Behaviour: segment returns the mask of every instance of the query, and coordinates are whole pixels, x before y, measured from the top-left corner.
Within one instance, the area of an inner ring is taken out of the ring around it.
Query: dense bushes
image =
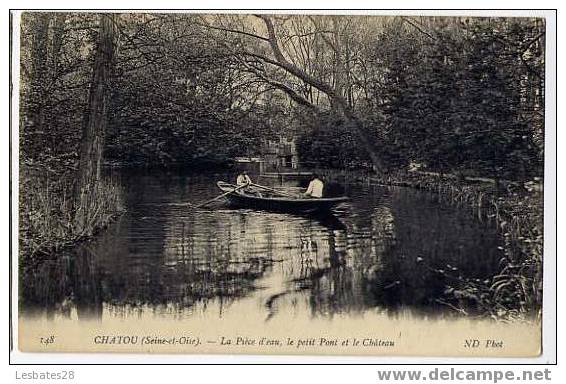
[[[405,168],[412,162],[427,166],[430,170],[447,173],[465,172],[470,175],[525,180],[542,175],[543,160],[542,125],[544,106],[544,51],[540,34],[544,32],[543,20],[491,19],[453,20],[441,22],[421,19],[420,29],[412,28],[401,19],[386,23],[376,42],[367,44],[365,53],[370,63],[380,70],[367,79],[366,94],[356,104],[356,111],[365,128],[376,141],[380,157],[389,169]],[[345,167],[366,157],[343,125],[339,117],[332,119],[325,116],[319,118],[316,128],[307,131],[301,141],[301,157],[321,165]]]
[[[406,160],[421,162],[438,171],[473,170],[476,175],[525,180],[542,174],[542,153],[535,142],[537,136],[536,121],[532,114],[533,110],[543,111],[542,86],[543,67],[541,60],[542,48],[537,40],[532,41],[545,25],[517,20],[480,20],[437,26],[432,37],[418,37],[420,45],[405,39],[392,51],[379,50],[379,55],[387,69],[382,91],[384,116],[388,133],[386,137],[387,143],[402,153]],[[529,63],[524,63],[524,54],[531,50]],[[536,67],[536,76],[530,73]],[[533,96],[534,91],[540,92]]]
[[[332,168],[358,168],[363,167],[370,168],[370,160],[366,153],[360,151],[352,132],[348,129],[343,118],[331,114],[323,116],[310,116],[310,119],[303,118],[302,134],[298,137],[297,148],[301,160],[301,164],[311,167]]]
[[[105,227],[124,209],[123,205],[121,188],[118,182],[110,177],[105,177],[92,192],[92,197],[84,227],[80,229],[73,225],[74,212],[73,191],[74,171],[69,169],[49,167],[37,165],[30,166],[22,164],[20,171],[19,232],[19,252],[22,262],[27,262],[35,257],[43,257],[66,247],[74,245],[79,241],[91,237],[98,231]]]

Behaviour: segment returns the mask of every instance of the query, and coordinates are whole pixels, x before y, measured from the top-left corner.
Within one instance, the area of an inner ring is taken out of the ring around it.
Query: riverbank
[[[437,301],[465,315],[472,315],[466,308],[475,307],[474,315],[491,317],[497,320],[510,321],[539,315],[542,306],[543,268],[543,180],[537,179],[528,182],[502,181],[484,178],[469,178],[448,174],[439,174],[423,172],[398,172],[380,177],[367,172],[335,171],[316,169],[314,171],[326,177],[335,177],[346,183],[358,183],[375,184],[396,187],[406,187],[429,191],[436,194],[441,201],[469,209],[476,219],[490,226],[495,226],[502,237],[504,256],[500,261],[501,268],[498,274],[486,280],[472,278],[464,278],[448,268],[440,268],[436,271],[454,283],[446,286],[443,299]]]
[[[112,175],[114,170],[127,169],[137,170],[164,169],[162,164],[121,163],[109,161],[105,163],[104,176],[93,192],[87,225],[84,229],[78,230],[73,224],[73,187],[76,174],[76,159],[50,158],[49,161],[40,162],[20,161],[19,196],[19,252],[20,262],[24,264],[37,257],[48,257],[66,248],[72,248],[80,243],[91,239],[103,230],[125,210],[120,182]],[[200,172],[231,169],[232,164],[212,158],[195,159],[191,163],[170,164],[165,169],[170,171],[190,169],[194,172]]]
[[[79,231],[73,224],[74,211],[73,206],[73,183],[75,171],[72,167],[62,168],[46,167],[39,165],[30,166],[24,164],[20,165],[19,194],[19,261],[24,264],[38,257],[47,257],[66,248],[72,247],[93,237],[107,226],[119,215],[124,211],[121,188],[117,180],[110,176],[105,176],[93,191],[91,211],[87,225]]]

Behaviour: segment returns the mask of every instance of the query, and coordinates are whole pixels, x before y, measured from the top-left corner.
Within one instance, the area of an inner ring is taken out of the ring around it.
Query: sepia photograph
[[[544,193],[545,175],[545,95],[547,20],[546,16],[479,16],[320,12],[12,11],[12,147],[17,159],[12,165],[15,242],[13,246],[16,349],[25,352],[104,352],[197,354],[534,357],[542,354],[544,260]]]

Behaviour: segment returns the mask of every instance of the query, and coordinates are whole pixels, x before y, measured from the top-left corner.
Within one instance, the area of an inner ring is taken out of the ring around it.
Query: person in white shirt
[[[237,186],[248,185],[248,184],[251,185],[252,183],[252,181],[248,175],[246,170],[243,170],[238,176],[236,181],[237,185]]]
[[[305,195],[316,198],[320,198],[323,196],[323,192],[324,184],[319,178],[317,174],[313,174],[313,175],[306,192]]]

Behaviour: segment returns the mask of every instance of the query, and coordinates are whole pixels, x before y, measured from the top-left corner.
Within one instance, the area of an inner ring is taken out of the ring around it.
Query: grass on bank
[[[123,205],[121,188],[117,180],[111,177],[104,177],[94,189],[90,201],[89,214],[84,227],[79,230],[74,224],[73,189],[74,172],[69,170],[57,172],[40,168],[33,168],[24,166],[20,169],[19,218],[19,247],[20,261],[25,262],[36,257],[49,255],[63,248],[72,246],[85,239],[89,238],[108,225],[124,209]]]
[[[472,209],[477,219],[490,225],[495,225],[502,236],[504,256],[500,260],[500,269],[497,274],[486,280],[451,276],[454,283],[446,287],[444,303],[456,310],[466,313],[466,308],[475,307],[474,312],[500,320],[516,320],[535,315],[539,317],[542,304],[543,270],[543,188],[542,181],[538,179],[526,183],[510,182],[468,180],[462,177],[420,174],[407,172],[400,177],[385,181],[393,185],[406,185],[435,192],[448,203],[461,205]]]

